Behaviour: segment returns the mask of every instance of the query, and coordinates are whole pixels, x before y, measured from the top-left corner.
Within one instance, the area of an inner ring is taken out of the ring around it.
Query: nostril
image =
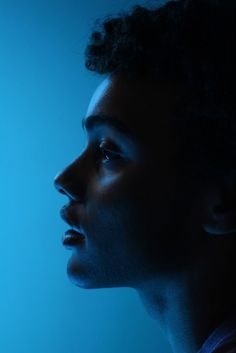
[[[62,194],[70,197],[70,192],[68,187],[65,183],[64,185],[64,181],[61,176],[62,175],[58,175],[54,180],[54,186],[58,192]]]
[[[59,181],[59,177],[57,176],[54,180],[54,186],[58,192],[63,193],[61,194],[66,194],[66,193],[62,186],[61,187],[61,183]]]
[[[60,193],[66,196],[71,200],[73,200],[77,202],[80,202],[81,198],[81,194],[83,194],[83,190],[80,181],[77,177],[77,174],[73,174],[74,170],[73,169],[73,163],[72,165],[68,167],[60,173],[56,175],[56,176],[53,183],[56,190]]]
[[[60,188],[60,187],[56,189],[62,194],[66,195],[66,192],[62,189],[64,188]]]

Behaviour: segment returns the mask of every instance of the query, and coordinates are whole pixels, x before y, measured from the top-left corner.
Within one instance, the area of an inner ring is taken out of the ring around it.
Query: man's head
[[[64,218],[84,236],[72,245],[73,254],[68,265],[68,274],[77,285],[88,288],[123,286],[138,287],[154,277],[165,278],[180,272],[197,263],[211,251],[213,258],[223,245],[212,236],[235,233],[236,221],[236,199],[234,165],[235,144],[232,133],[235,129],[233,104],[234,92],[231,82],[235,76],[232,57],[233,49],[231,12],[223,11],[224,7],[209,1],[173,1],[157,9],[148,9],[138,6],[130,13],[104,21],[100,30],[94,31],[86,51],[86,68],[106,76],[93,95],[83,124],[88,138],[88,143],[82,154],[55,178],[56,188],[69,197],[69,203],[63,212]],[[220,18],[224,31],[218,30]]]

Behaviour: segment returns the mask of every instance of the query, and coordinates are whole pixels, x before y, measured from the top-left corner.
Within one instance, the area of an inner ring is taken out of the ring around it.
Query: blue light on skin
[[[61,237],[67,226],[59,219],[58,211],[66,200],[52,188],[52,180],[56,173],[83,149],[85,138],[80,119],[85,113],[92,89],[99,83],[100,78],[94,78],[84,67],[83,51],[94,19],[127,6],[131,1],[63,1],[31,1],[27,0],[19,1],[0,1],[1,73],[0,133],[1,155],[1,252],[0,351],[8,353],[66,353],[95,353],[119,353],[121,344],[123,353],[135,352],[140,353],[146,352],[147,342],[149,347],[148,353],[153,353],[161,348],[162,353],[169,352],[167,344],[160,334],[156,335],[156,327],[144,311],[133,291],[126,288],[103,289],[87,292],[73,286],[66,275],[66,265],[69,253],[61,246]]]
[[[129,81],[122,75],[117,74],[109,77],[97,88],[90,102],[84,124],[87,129],[88,144],[82,154],[57,177],[55,182],[57,189],[72,199],[76,206],[72,206],[75,224],[82,226],[86,239],[84,248],[74,250],[68,265],[68,274],[74,283],[84,288],[132,287],[138,292],[149,313],[156,319],[176,353],[182,352],[195,353],[216,324],[220,322],[226,311],[218,309],[221,297],[215,302],[211,301],[212,295],[216,293],[219,285],[218,274],[221,270],[221,264],[219,260],[224,248],[231,248],[228,242],[221,243],[206,232],[205,224],[215,225],[215,231],[220,227],[219,216],[216,224],[209,210],[222,200],[212,198],[210,186],[197,184],[196,180],[191,184],[184,183],[173,152],[176,148],[170,116],[179,92],[179,87],[170,87],[160,84],[153,87],[153,83],[147,80]],[[119,161],[111,159],[104,163],[103,153],[97,166],[97,146],[105,139],[117,145],[121,152]],[[225,222],[224,233],[233,225]],[[227,221],[228,212],[220,214]],[[211,315],[216,312],[217,307],[218,313],[216,318]],[[127,128],[118,129],[123,123]],[[214,189],[213,195],[220,190]],[[206,301],[208,310],[206,316]],[[152,129],[155,122],[156,128]]]

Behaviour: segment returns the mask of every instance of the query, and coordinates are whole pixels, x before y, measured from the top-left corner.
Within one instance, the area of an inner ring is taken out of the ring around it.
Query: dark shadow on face
[[[167,276],[185,266],[193,259],[202,240],[199,236],[200,228],[195,211],[199,207],[196,189],[194,193],[191,188],[182,182],[181,174],[177,167],[175,142],[170,120],[174,108],[178,90],[174,87],[158,86],[147,80],[127,81],[123,75],[114,75],[106,78],[99,86],[91,99],[83,125],[86,131],[88,143],[81,155],[62,171],[55,179],[55,187],[70,199],[63,212],[64,218],[80,236],[73,231],[66,237],[72,251],[68,266],[68,275],[76,285],[86,288],[115,287],[119,286],[136,288],[141,283],[155,276]]]

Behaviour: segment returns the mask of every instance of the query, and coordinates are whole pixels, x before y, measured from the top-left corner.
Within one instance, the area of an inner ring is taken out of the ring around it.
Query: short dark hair
[[[87,46],[85,50],[85,64],[86,68],[99,74],[106,74],[122,72],[132,79],[145,75],[157,81],[175,82],[186,85],[193,94],[191,101],[184,102],[177,110],[173,121],[179,141],[180,150],[179,161],[184,170],[185,174],[209,176],[223,175],[236,171],[236,88],[236,2],[232,0],[176,0],[154,7],[136,5],[127,11],[122,11],[117,15],[109,15],[105,18],[96,20]]]

